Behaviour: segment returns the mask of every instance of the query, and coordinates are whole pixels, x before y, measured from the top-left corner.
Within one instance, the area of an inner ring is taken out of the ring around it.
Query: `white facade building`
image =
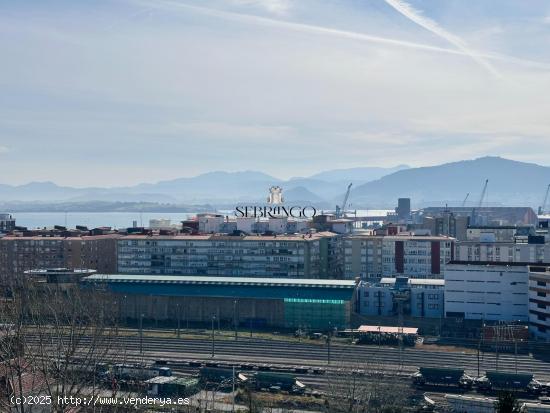
[[[550,265],[531,265],[529,275],[529,321],[531,334],[538,340],[550,342]]]
[[[492,262],[478,263],[453,261],[447,264],[445,271],[445,316],[450,317],[456,317],[468,319],[477,319],[497,321],[528,321],[529,316],[528,305],[528,281],[529,277],[528,264],[524,263],[512,263],[504,264]]]

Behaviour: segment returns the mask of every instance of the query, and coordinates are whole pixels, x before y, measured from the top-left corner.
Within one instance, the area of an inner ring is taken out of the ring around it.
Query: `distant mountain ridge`
[[[268,188],[273,185],[283,185],[287,199],[325,201],[339,194],[350,180],[358,185],[400,168],[349,168],[349,178],[346,177],[346,168],[318,173],[327,179],[321,179],[314,177],[294,178],[283,180],[259,171],[240,171],[236,172],[214,171],[194,176],[161,181],[154,183],[144,183],[133,186],[112,188],[76,188],[59,186],[51,182],[34,182],[20,186],[0,185],[0,199],[7,201],[78,201],[82,202],[100,201],[150,202],[156,200],[160,202],[210,203],[223,203],[241,201],[263,202],[267,196]],[[363,177],[358,171],[365,171]]]
[[[403,165],[388,168],[368,167],[326,170],[307,177],[297,177],[284,180],[259,171],[247,171],[233,172],[215,171],[196,176],[116,188],[75,188],[57,185],[51,182],[37,182],[16,186],[0,184],[0,201],[43,202],[154,202],[166,204],[195,205],[204,204],[229,206],[245,202],[264,203],[271,185],[281,185],[284,190],[283,195],[288,202],[307,202],[331,209],[342,201],[347,186],[351,181],[353,185],[349,203],[352,209],[379,208],[392,208],[399,197],[411,197],[413,206],[442,205],[456,206],[461,204],[467,193],[470,193],[468,205],[477,204],[485,178],[489,179],[487,204],[539,206],[550,179],[550,167],[490,156],[476,159],[448,163],[435,166],[413,168]]]
[[[411,167],[407,165],[397,165],[399,166],[389,168],[375,167],[360,167],[345,169],[336,169],[315,174],[308,178],[322,180],[329,182],[337,182],[353,180],[358,181],[370,181],[382,178],[382,177],[401,170],[409,169]]]
[[[550,182],[550,167],[511,160],[499,157],[489,156],[471,160],[461,161],[428,167],[413,168],[396,172],[356,187],[351,194],[353,201],[359,203],[382,203],[390,200],[394,202],[399,197],[410,197],[416,205],[423,205],[439,200],[440,204],[460,205],[468,192],[470,194],[468,205],[475,205],[479,200],[485,179],[489,179],[486,203],[509,205],[515,205],[538,206],[542,201],[545,189]]]

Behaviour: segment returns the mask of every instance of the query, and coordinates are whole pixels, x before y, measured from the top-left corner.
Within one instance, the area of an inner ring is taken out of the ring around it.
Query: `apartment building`
[[[433,236],[396,235],[384,237],[382,247],[382,272],[383,276],[403,275],[413,278],[433,278],[438,279],[443,278],[443,273],[446,263],[450,261],[454,258],[454,239],[449,237]]]
[[[444,274],[445,286],[445,316],[450,317],[457,317],[467,319],[478,319],[492,321],[529,321],[529,305],[528,290],[529,274],[528,263],[471,262],[453,261],[446,265]]]
[[[116,272],[116,240],[120,235],[114,234],[108,235],[84,236],[72,236],[68,237],[58,236],[14,236],[10,235],[0,238],[0,274],[9,276],[22,274],[27,270],[51,268],[67,268],[72,269],[83,268],[92,269],[102,272]]]
[[[403,300],[403,313],[412,317],[431,318],[439,318],[443,316],[444,304],[444,281],[439,279],[437,280],[423,279],[412,279],[405,277],[399,277],[395,278],[382,278],[380,282],[374,283],[364,282],[358,287],[357,296],[357,307],[360,314],[372,316],[393,316],[398,315],[398,304],[396,298],[398,297]]]
[[[344,275],[346,279],[352,279],[359,277],[362,279],[380,279],[382,276],[382,258],[383,236],[352,235],[343,239],[344,251],[343,257],[344,265]]]
[[[529,270],[529,315],[530,333],[538,340],[550,342],[550,265],[530,265]]]
[[[244,235],[234,236],[217,234],[162,236],[132,235],[124,237],[118,240],[117,256],[118,272],[124,274],[206,275],[231,276],[314,278],[342,278],[339,273],[340,263],[340,240],[337,234],[326,232],[321,233],[281,235]]]
[[[413,278],[443,278],[443,271],[446,263],[454,258],[454,238],[435,236],[420,236],[405,234],[392,236],[368,235],[357,235],[346,237],[344,241],[344,273],[346,278],[351,279],[357,277],[364,279],[378,279],[398,275],[402,275]]]

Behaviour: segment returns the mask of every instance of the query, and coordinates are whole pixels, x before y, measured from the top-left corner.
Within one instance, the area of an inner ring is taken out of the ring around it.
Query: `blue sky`
[[[78,186],[115,186],[187,176],[214,170],[260,170],[282,178],[313,173],[321,170],[357,166],[430,165],[489,154],[550,165],[550,2],[533,0],[412,0],[407,3],[396,0],[122,0],[85,2],[63,1],[0,2],[0,183],[52,180],[57,183]]]

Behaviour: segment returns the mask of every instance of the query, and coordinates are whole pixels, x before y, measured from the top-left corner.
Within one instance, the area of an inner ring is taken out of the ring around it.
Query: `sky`
[[[409,0],[194,0],[32,1],[18,2],[0,0],[0,183],[20,184],[32,181],[48,181],[80,187],[128,185],[194,175],[215,170],[259,170],[278,177],[305,176],[327,169],[363,166],[428,165],[492,155],[550,166],[550,2],[543,0]]]

